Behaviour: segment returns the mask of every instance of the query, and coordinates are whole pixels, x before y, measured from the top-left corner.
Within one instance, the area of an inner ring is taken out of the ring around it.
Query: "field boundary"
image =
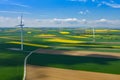
[[[35,52],[37,53],[40,54],[38,53],[43,54],[50,54],[63,55],[77,56],[82,56],[95,57],[107,58],[111,58],[120,59],[120,54],[118,53],[105,52],[101,52],[89,51],[76,51],[78,50],[74,51],[71,51],[67,50],[69,51],[65,50],[57,50],[43,49],[39,49]]]

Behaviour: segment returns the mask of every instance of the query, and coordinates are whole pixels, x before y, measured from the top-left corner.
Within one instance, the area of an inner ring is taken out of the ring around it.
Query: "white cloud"
[[[102,4],[104,4],[113,8],[120,8],[120,4],[115,3],[111,2],[113,3],[106,2],[102,2]]]
[[[78,2],[87,2],[87,0],[71,0],[69,1]]]
[[[92,2],[95,2],[97,0],[92,0]]]
[[[36,19],[28,18],[24,18],[24,22],[25,26],[30,27],[72,27],[70,26],[75,27],[88,26],[88,27],[92,26],[99,27],[119,27],[120,24],[120,20],[110,20],[106,19],[102,18],[104,19],[94,20],[79,19],[75,18],[67,18],[61,19],[57,18],[49,19]],[[0,27],[14,27],[20,23],[20,20],[17,18],[7,17],[1,16],[0,19]],[[6,23],[7,21],[7,25]]]
[[[100,19],[99,22],[107,22],[107,19]]]
[[[12,18],[8,17],[0,16],[0,26],[3,27],[9,26],[7,27],[9,27],[17,25],[18,21],[18,19],[16,18]],[[6,25],[6,23],[7,23],[7,24]]]
[[[97,8],[98,7],[102,6],[102,3],[98,3],[100,4],[97,4]]]
[[[30,6],[17,3],[10,3],[10,5],[13,5],[26,8],[30,8]]]
[[[18,6],[19,7],[30,8],[30,6],[24,4],[20,4],[20,3],[14,1],[13,3],[13,0],[12,1],[10,0],[0,0],[0,4],[7,5]]]
[[[86,19],[82,19],[83,22],[88,21]]]
[[[89,1],[94,2],[98,0],[70,0],[68,1],[79,2],[85,2]]]
[[[82,11],[80,11],[79,14],[81,14],[81,15],[85,13]]]
[[[32,14],[28,12],[24,12],[12,11],[0,11],[0,13],[10,13],[19,14],[17,13],[24,14]]]
[[[53,23],[61,25],[70,25],[77,24],[78,23],[78,19],[76,18],[72,18],[60,19],[55,18],[52,20],[52,24]]]
[[[97,8],[98,7],[99,7],[103,5],[110,6],[108,7],[115,8],[120,8],[120,4],[114,2],[114,0],[111,0],[107,2],[105,1],[98,2]]]
[[[88,14],[89,12],[89,10],[82,10],[84,11],[80,11],[79,14],[84,15]]]
[[[77,21],[77,18],[72,18],[60,19],[54,18],[53,21],[62,21],[66,22],[73,21]]]
[[[120,4],[114,2],[116,1],[112,0],[107,1],[103,0],[99,1],[101,0],[70,0],[68,1],[79,2],[86,2],[90,1],[97,4],[97,7],[100,7],[102,5],[106,5],[113,8],[120,8]],[[83,12],[80,12],[80,14],[83,14]]]

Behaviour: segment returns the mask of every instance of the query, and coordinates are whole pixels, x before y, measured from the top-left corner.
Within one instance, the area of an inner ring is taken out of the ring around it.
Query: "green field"
[[[120,30],[106,29],[96,29],[96,35],[95,42],[93,41],[92,30],[93,29],[84,29],[78,28],[80,29],[72,28],[65,28],[61,29],[57,28],[25,28],[24,31],[24,51],[14,51],[7,49],[10,48],[20,48],[20,29],[14,28],[0,28],[0,80],[22,80],[23,72],[23,62],[26,55],[30,52],[34,50],[40,48],[50,49],[68,50],[73,50],[90,51],[109,52],[115,52],[119,54],[120,52],[120,39],[119,34],[120,36]],[[42,66],[47,66],[61,68],[77,70],[81,70],[98,72],[116,74],[120,74],[120,69],[119,71],[120,64],[120,60],[118,59],[97,58],[89,57],[80,57],[57,55],[51,55],[43,54],[45,55],[39,54],[33,54],[29,59],[29,60],[28,64]]]
[[[120,74],[120,71],[118,70],[120,66],[120,60],[118,59],[102,58],[89,57],[85,56],[86,57],[80,56],[72,56],[62,55],[58,55],[42,54],[34,54],[29,58],[28,63],[30,64],[40,66],[46,66],[60,68],[68,69],[79,70],[99,72],[106,73],[116,74]]]

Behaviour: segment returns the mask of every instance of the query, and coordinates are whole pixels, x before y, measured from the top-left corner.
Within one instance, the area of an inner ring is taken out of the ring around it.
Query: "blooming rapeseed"
[[[42,34],[38,35],[35,35],[35,37],[55,37],[57,35],[49,34]]]
[[[65,35],[70,34],[70,32],[58,32],[61,34]]]
[[[22,43],[25,45],[31,46],[40,47],[46,48],[50,47],[50,46],[38,44],[26,43]],[[21,42],[17,42],[13,41],[12,42],[8,42],[6,43],[17,44],[21,44]]]
[[[83,43],[84,41],[72,40],[65,39],[59,38],[55,38],[53,39],[47,39],[46,41],[52,42],[56,42],[67,43]]]
[[[76,38],[87,38],[89,37],[83,36],[69,36],[67,37]]]

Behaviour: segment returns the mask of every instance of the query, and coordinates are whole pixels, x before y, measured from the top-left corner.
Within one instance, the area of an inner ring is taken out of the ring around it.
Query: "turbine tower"
[[[21,30],[21,50],[25,49],[24,48],[23,41],[24,41],[23,36],[23,26],[24,28],[23,19],[23,15],[21,14],[20,20],[20,24],[17,26],[20,26]]]

